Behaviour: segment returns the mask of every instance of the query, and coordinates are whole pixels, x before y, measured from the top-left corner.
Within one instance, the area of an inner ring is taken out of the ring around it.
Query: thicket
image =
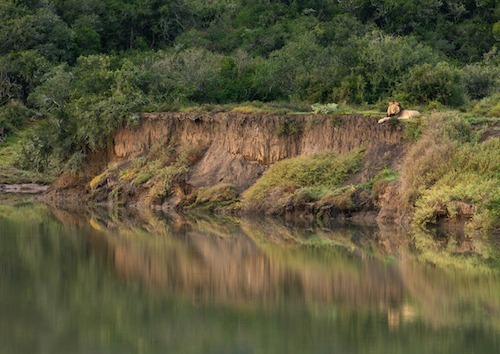
[[[86,154],[104,144],[108,135],[118,127],[136,122],[141,111],[171,110],[194,104],[263,101],[364,104],[384,102],[396,97],[409,104],[437,104],[466,107],[470,100],[485,100],[478,109],[492,115],[497,114],[500,70],[497,42],[500,37],[500,6],[496,0],[394,0],[349,0],[329,1],[307,0],[215,0],[210,2],[189,0],[5,0],[0,3],[0,140],[25,125],[43,119],[26,144],[23,165],[41,170],[46,168],[48,159],[63,161],[67,168],[77,168]]]

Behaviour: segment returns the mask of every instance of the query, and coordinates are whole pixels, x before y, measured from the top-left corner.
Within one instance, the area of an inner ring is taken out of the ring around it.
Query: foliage
[[[0,141],[2,141],[5,136],[13,133],[19,128],[25,124],[31,116],[32,112],[21,102],[17,100],[9,100],[7,104],[3,106],[0,106]]]
[[[356,150],[345,154],[339,154],[332,152],[327,152],[306,157],[299,157],[280,161],[271,166],[255,184],[246,191],[243,196],[245,203],[251,203],[257,201],[261,201],[276,187],[296,186],[300,188],[327,188],[332,189],[337,187],[342,182],[352,173],[356,171],[360,166],[361,159],[363,155],[361,150]]]
[[[294,135],[302,133],[304,129],[303,124],[301,121],[294,119],[289,119],[285,117],[280,123],[278,127],[277,128],[277,132],[278,136],[285,136]]]
[[[487,63],[481,64],[473,64],[465,66],[462,71],[462,78],[469,98],[476,100],[477,99],[481,99],[494,94],[500,92],[500,66]]]
[[[48,184],[52,182],[60,171],[56,169],[52,169],[47,173],[39,173],[35,170],[29,169],[22,169],[19,163],[22,147],[26,142],[29,132],[25,131],[18,131],[6,137],[7,138],[0,143],[0,184],[35,183],[44,184]]]
[[[440,62],[435,65],[427,63],[413,67],[401,80],[398,84],[394,95],[401,96],[414,103],[423,103],[432,101],[436,101],[445,105],[458,107],[465,103],[465,87],[462,81],[459,70],[446,62]]]
[[[338,104],[334,103],[322,104],[316,103],[311,106],[312,111],[316,114],[320,113],[323,114],[327,114],[332,113],[338,110]]]
[[[405,122],[405,126],[403,134],[403,138],[407,141],[411,143],[417,141],[420,137],[422,133],[422,124],[421,120],[413,120],[415,121],[411,121]]]
[[[434,223],[441,217],[473,216],[467,229],[470,235],[480,231],[489,232],[500,223],[498,205],[497,201],[500,197],[500,188],[498,174],[500,167],[500,161],[498,153],[500,146],[500,139],[493,138],[480,142],[480,132],[475,131],[467,122],[458,116],[452,116],[445,114],[433,114],[430,119],[422,138],[412,146],[404,162],[402,172],[404,189],[407,202],[414,207],[414,225],[425,225],[429,223]],[[465,216],[463,210],[464,206],[468,209]]]
[[[493,95],[485,98],[476,103],[472,110],[473,113],[480,115],[500,118],[500,92]]]

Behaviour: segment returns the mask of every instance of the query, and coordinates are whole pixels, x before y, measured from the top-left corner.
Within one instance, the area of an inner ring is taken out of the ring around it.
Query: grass
[[[248,190],[244,193],[244,198],[248,200],[262,200],[271,189],[275,187],[284,186],[288,184],[297,186],[301,188],[320,187],[335,188],[351,174],[359,169],[361,162],[362,155],[362,150],[358,149],[346,154],[340,154],[333,152],[327,152],[313,155],[309,157],[300,157],[283,160],[271,166],[255,184]]]
[[[232,112],[250,114],[275,114],[282,115],[286,114],[311,113],[311,106],[308,104],[300,102],[268,102],[252,101],[250,102],[244,102],[232,104],[205,104],[199,105],[195,104],[181,108],[180,109],[181,112],[209,112],[213,113],[224,112]]]
[[[477,233],[491,232],[500,225],[498,205],[495,201],[500,197],[500,138],[492,138],[480,143],[481,131],[474,128],[466,119],[455,113],[440,113],[431,115],[421,139],[412,146],[405,159],[402,172],[405,200],[414,210],[413,225],[418,226],[425,226],[436,222],[441,218],[453,219],[460,216],[459,204],[465,203],[473,206],[474,212],[466,230],[471,237]]]
[[[217,209],[226,209],[235,207],[238,201],[238,192],[233,184],[221,183],[210,187],[203,187],[197,190],[193,199],[194,200],[189,207],[191,209],[202,209],[208,211],[213,211]]]
[[[244,192],[242,201],[243,206],[251,209],[260,208],[270,213],[274,213],[284,209],[290,202],[301,204],[319,200],[329,195],[338,199],[345,198],[345,192],[351,192],[348,187],[340,188],[340,184],[360,168],[364,150],[357,149],[345,154],[340,154],[333,152],[326,152],[306,157],[300,157],[283,160],[272,165],[254,185]]]
[[[102,175],[96,177],[96,183],[100,181],[105,177],[111,175],[116,175],[111,179],[117,179],[117,183],[109,193],[109,198],[119,202],[122,198],[122,191],[126,189],[135,190],[139,188],[147,189],[147,195],[145,201],[148,205],[160,203],[168,196],[175,181],[188,171],[189,167],[199,159],[201,155],[201,151],[196,148],[186,148],[181,151],[177,151],[173,145],[157,144],[149,152],[147,156],[138,157],[126,168],[114,172],[109,169],[105,171]]]

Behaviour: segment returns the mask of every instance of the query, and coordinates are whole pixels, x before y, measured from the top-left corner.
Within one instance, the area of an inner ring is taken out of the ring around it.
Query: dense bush
[[[401,97],[406,101],[417,103],[424,103],[434,101],[450,106],[458,107],[465,103],[465,87],[459,70],[446,62],[440,62],[435,65],[427,63],[413,67],[399,82],[393,96]]]
[[[31,116],[32,112],[21,102],[17,100],[11,100],[5,105],[0,107],[0,141],[2,141],[5,136],[13,132],[18,128],[22,126]]]
[[[468,96],[472,99],[481,99],[490,95],[500,92],[500,66],[487,63],[482,65],[478,64],[468,65],[463,68],[462,73],[462,77]]]
[[[493,95],[482,99],[473,107],[472,112],[480,116],[487,116],[500,118],[500,92]]]

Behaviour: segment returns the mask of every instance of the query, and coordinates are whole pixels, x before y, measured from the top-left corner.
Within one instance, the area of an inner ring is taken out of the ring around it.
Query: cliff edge
[[[218,185],[232,186],[225,191],[239,195],[255,183],[258,178],[272,165],[285,159],[310,156],[329,151],[343,154],[358,149],[363,150],[362,167],[348,179],[345,184],[366,183],[383,169],[399,167],[407,146],[403,136],[404,124],[378,124],[376,119],[357,114],[341,115],[269,115],[226,112],[218,113],[166,113],[143,114],[139,125],[120,129],[110,141],[107,148],[88,156],[84,171],[76,175],[64,175],[43,195],[43,200],[55,203],[80,202],[84,200],[92,202],[119,202],[129,205],[152,206],[158,208],[180,208],[198,190]]]

